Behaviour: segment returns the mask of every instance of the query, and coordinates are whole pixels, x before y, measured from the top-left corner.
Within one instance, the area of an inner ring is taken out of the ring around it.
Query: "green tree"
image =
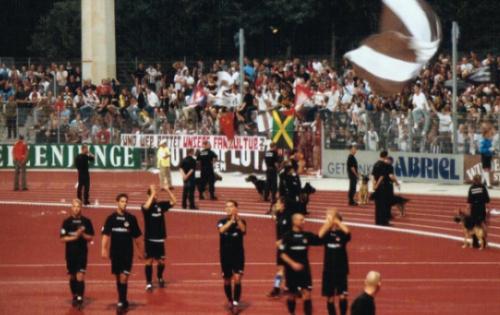
[[[71,58],[79,58],[81,55],[81,15],[80,0],[71,0],[62,2],[56,2],[47,15],[41,17],[33,35],[31,44],[28,49],[33,56],[42,56],[54,60],[58,58],[70,59]]]

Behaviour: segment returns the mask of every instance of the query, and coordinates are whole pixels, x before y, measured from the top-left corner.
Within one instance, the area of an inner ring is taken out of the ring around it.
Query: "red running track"
[[[352,227],[353,239],[349,246],[351,273],[349,281],[351,299],[361,291],[362,280],[367,271],[374,269],[382,272],[383,288],[377,298],[377,314],[497,314],[500,307],[500,255],[498,250],[479,251],[461,248],[458,241],[357,227]],[[71,307],[64,262],[64,245],[58,241],[59,226],[66,215],[64,207],[0,205],[0,307],[0,314],[108,314],[114,311],[116,293],[108,262],[99,258],[99,237],[90,248],[86,295],[89,299],[83,312],[75,312]],[[136,260],[129,291],[130,300],[135,304],[130,314],[227,314],[218,261],[218,237],[215,226],[218,216],[197,213],[173,212],[167,215],[168,230],[166,275],[168,286],[150,293],[144,291],[145,281],[141,262]],[[286,314],[285,300],[270,300],[265,297],[271,286],[275,267],[274,230],[272,221],[265,218],[248,218],[249,231],[245,241],[247,262],[243,286],[244,314]],[[455,207],[464,204],[464,199],[443,197],[411,196],[408,217],[395,220],[395,226],[460,236],[460,228],[450,220]],[[10,191],[11,178],[4,172],[0,184],[0,200],[60,202],[62,198],[68,201],[74,194],[74,175],[69,173],[29,173],[30,191],[15,193]],[[130,193],[132,206],[143,202],[145,188],[150,181],[156,182],[156,177],[148,173],[124,173],[119,175],[107,173],[95,173],[93,177],[93,198],[98,198],[101,204],[112,204],[113,197],[119,190]],[[347,221],[358,223],[372,223],[373,206],[344,208],[345,192],[319,192],[313,196],[310,208],[315,216],[321,217],[325,206],[340,206]],[[258,196],[252,189],[218,189],[221,201],[200,203],[201,209],[222,209],[223,199],[234,198],[241,202],[240,211],[247,213],[263,213],[267,208],[266,204],[258,201]],[[313,294],[315,314],[326,314],[324,299],[320,297],[320,284],[322,248],[315,248],[311,252],[315,288]],[[98,230],[111,209],[91,208],[84,210]],[[490,238],[498,237],[498,222],[492,220]],[[314,231],[320,228],[318,224],[308,223],[307,228]],[[174,192],[179,196],[181,191],[178,187]],[[498,207],[499,201],[494,199],[493,205]]]

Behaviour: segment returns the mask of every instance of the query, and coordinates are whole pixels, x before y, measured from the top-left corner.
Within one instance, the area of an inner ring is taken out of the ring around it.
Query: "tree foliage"
[[[245,29],[247,54],[253,56],[283,55],[287,52],[296,55],[328,55],[334,46],[339,55],[358,45],[359,41],[377,29],[381,3],[373,0],[268,0],[264,1],[246,0],[115,0],[117,52],[119,58],[131,58],[136,57],[159,59],[187,57],[234,57],[237,53],[233,37],[241,26]],[[498,50],[500,43],[495,39],[500,32],[500,24],[492,12],[500,12],[500,2],[464,0],[429,0],[442,19],[445,38],[443,47],[448,50],[451,21],[457,20],[461,27],[461,50]],[[80,0],[55,1],[50,12],[40,17],[29,48],[31,55],[53,58],[80,57]]]

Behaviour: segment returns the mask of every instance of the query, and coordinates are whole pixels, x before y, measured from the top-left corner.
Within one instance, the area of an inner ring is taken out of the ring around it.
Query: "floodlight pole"
[[[453,124],[453,153],[457,155],[457,132],[458,128],[457,123],[457,67],[457,45],[459,34],[459,30],[458,23],[454,21],[452,24],[452,106],[452,110],[453,116],[452,114]]]
[[[244,36],[244,29],[240,27],[238,36],[239,50],[239,64],[240,68],[239,75],[239,83],[240,101],[240,105],[243,101],[244,95],[243,96],[244,89],[243,91],[244,75],[244,47],[245,43]]]

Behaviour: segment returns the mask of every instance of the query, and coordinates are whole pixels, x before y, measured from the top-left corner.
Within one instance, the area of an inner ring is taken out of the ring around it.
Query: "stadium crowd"
[[[422,70],[415,85],[410,85],[400,94],[385,99],[373,94],[368,84],[356,76],[347,60],[338,67],[333,67],[327,60],[269,60],[245,59],[244,100],[240,102],[238,63],[218,59],[210,65],[200,61],[189,66],[181,61],[164,70],[160,64],[146,66],[142,63],[131,73],[130,84],[124,84],[113,78],[96,84],[82,77],[81,68],[70,64],[33,65],[20,67],[0,65],[0,97],[6,129],[4,138],[16,138],[16,124],[25,128],[29,140],[33,142],[95,143],[100,144],[119,143],[120,133],[185,133],[218,134],[223,133],[221,117],[233,112],[234,134],[270,136],[272,129],[272,109],[295,113],[295,142],[300,151],[312,151],[312,145],[320,142],[318,127],[321,121],[325,126],[325,146],[329,148],[345,148],[354,141],[360,149],[377,150],[384,148],[391,150],[452,153],[453,127],[458,129],[456,141],[459,153],[475,153],[480,136],[480,122],[491,122],[497,129],[500,110],[500,88],[497,74],[500,57],[489,54],[483,59],[472,52],[462,58],[458,64],[459,90],[457,109],[457,127],[453,125],[451,113],[451,57],[442,54]],[[300,84],[305,91],[306,99],[297,102],[297,88]],[[480,76],[484,69],[492,70],[485,76]]]

